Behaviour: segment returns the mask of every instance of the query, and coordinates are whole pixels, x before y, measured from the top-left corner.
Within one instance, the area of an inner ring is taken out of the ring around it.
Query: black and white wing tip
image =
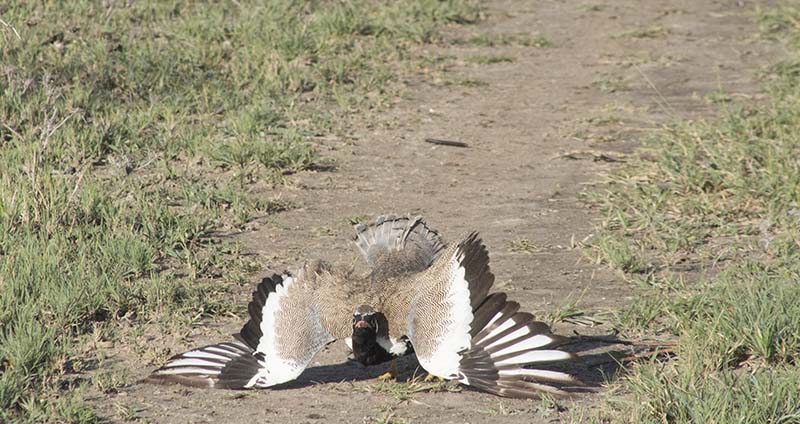
[[[486,298],[484,302],[475,310],[471,329],[472,340],[471,347],[461,355],[459,366],[459,382],[500,396],[520,398],[536,398],[543,392],[558,394],[566,394],[562,386],[580,384],[570,375],[563,372],[529,368],[527,366],[570,360],[575,358],[574,354],[553,348],[563,343],[568,339],[552,334],[546,324],[536,321],[531,314],[519,311],[519,303],[507,301],[505,293],[494,293]]]
[[[504,293],[488,294],[495,278],[489,268],[488,253],[476,233],[472,233],[454,248],[447,262],[431,271],[446,290],[444,296],[417,296],[413,301],[409,321],[409,336],[414,344],[420,364],[429,372],[447,379],[454,379],[466,385],[501,396],[520,398],[537,398],[542,392],[564,393],[561,387],[577,384],[569,374],[545,369],[532,369],[527,366],[573,359],[575,355],[553,348],[567,340],[552,334],[546,324],[535,321],[531,314],[519,312],[519,303],[508,301]],[[416,325],[427,320],[445,323],[440,326]]]
[[[288,295],[288,289],[295,279],[287,274],[275,275],[262,280],[255,290],[248,308],[251,318],[243,327],[240,334],[234,335],[239,341],[209,345],[174,356],[162,367],[152,373],[145,381],[156,383],[176,383],[189,386],[234,389],[266,388],[295,379],[303,370],[316,352],[329,341],[327,334],[321,334],[322,339],[278,341],[275,329],[277,325],[287,325],[306,330],[304,334],[320,335],[320,331],[314,331],[320,324],[316,322],[308,322],[303,314],[293,314],[288,317],[278,316]],[[277,346],[281,343],[297,342],[300,346],[295,346],[302,356],[300,360],[282,355]]]
[[[258,377],[264,372],[265,364],[259,360],[259,355],[254,352],[252,348],[241,342],[232,342],[209,345],[177,355],[169,359],[167,363],[146,378],[145,382],[161,384],[172,383],[195,387],[235,389],[258,388],[261,379]]]

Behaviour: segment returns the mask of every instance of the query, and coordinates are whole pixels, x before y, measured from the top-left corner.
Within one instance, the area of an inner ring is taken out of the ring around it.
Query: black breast
[[[373,365],[382,363],[393,359],[392,355],[381,347],[377,342],[377,333],[372,329],[354,328],[352,339],[352,347],[355,360],[365,365]]]

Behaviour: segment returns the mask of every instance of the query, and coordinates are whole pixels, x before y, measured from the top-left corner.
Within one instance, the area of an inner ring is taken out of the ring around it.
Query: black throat
[[[365,365],[373,365],[382,363],[393,359],[392,355],[380,346],[377,342],[377,334],[375,330],[371,328],[363,328],[353,327],[352,346],[355,360]]]

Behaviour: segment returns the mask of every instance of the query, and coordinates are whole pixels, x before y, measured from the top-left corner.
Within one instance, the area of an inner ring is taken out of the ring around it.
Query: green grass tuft
[[[473,64],[483,65],[487,65],[503,63],[510,63],[514,61],[513,57],[502,55],[473,55],[465,57],[465,62]]]
[[[457,43],[461,43],[484,47],[507,46],[516,46],[542,48],[554,47],[554,43],[543,36],[534,34],[522,33],[516,34],[483,34],[474,36],[464,40],[457,41]]]
[[[541,248],[529,240],[525,238],[518,238],[509,242],[509,251],[516,253],[526,253],[530,254],[541,250]]]
[[[415,375],[407,381],[384,381],[377,384],[366,387],[365,391],[372,393],[379,393],[391,396],[398,401],[404,401],[412,399],[416,393],[425,392],[453,392],[462,390],[455,382],[436,379],[429,381],[425,381],[424,376],[419,375]]]
[[[617,327],[629,338],[646,334],[675,340],[674,358],[638,364],[613,385],[610,409],[602,419],[617,422],[646,423],[732,423],[797,422],[800,417],[798,402],[800,339],[794,329],[800,325],[800,212],[800,161],[797,154],[800,144],[800,75],[792,64],[798,60],[794,57],[770,68],[769,99],[758,105],[727,102],[718,120],[674,125],[649,141],[636,158],[611,176],[607,191],[593,196],[605,213],[605,219],[592,245],[593,252],[642,287],[635,303],[616,314]],[[760,12],[761,27],[768,35],[793,41],[798,34],[795,9]]]
[[[619,422],[644,423],[734,423],[791,423],[800,420],[800,411],[797,406],[800,402],[800,392],[797,388],[800,383],[800,369],[794,366],[783,366],[771,369],[760,369],[749,372],[721,371],[714,374],[713,378],[692,377],[693,370],[684,368],[680,363],[672,365],[655,362],[637,367],[632,375],[624,379],[626,389],[631,391],[632,401],[617,404],[623,411],[614,421]]]
[[[660,25],[656,25],[651,27],[643,28],[639,28],[632,30],[626,31],[619,34],[618,33],[618,37],[626,38],[643,39],[663,38],[670,34],[670,30]]]
[[[592,243],[600,254],[600,258],[602,262],[606,263],[614,268],[627,273],[642,273],[646,271],[650,268],[643,257],[640,249],[636,248],[632,242],[622,237],[612,234],[608,234],[600,237]]]

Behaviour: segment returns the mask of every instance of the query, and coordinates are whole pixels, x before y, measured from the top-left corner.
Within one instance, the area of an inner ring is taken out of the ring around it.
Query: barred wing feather
[[[147,380],[151,382],[171,382],[194,386],[236,389],[265,388],[293,380],[301,374],[319,350],[335,339],[347,337],[350,321],[350,311],[336,303],[338,290],[335,286],[335,280],[321,264],[303,267],[297,277],[277,275],[263,279],[254,292],[252,300],[248,306],[250,318],[237,336],[238,341],[209,345],[183,353],[172,358],[161,368],[153,372]]]
[[[473,233],[456,246],[442,253],[441,259],[420,277],[420,288],[408,310],[407,331],[421,364],[429,373],[502,396],[525,398],[537,397],[541,391],[563,393],[560,389],[548,382],[569,383],[574,381],[570,375],[556,371],[527,368],[532,365],[571,359],[573,354],[552,348],[564,342],[564,338],[552,334],[546,324],[536,321],[531,314],[519,311],[519,304],[508,300],[504,293],[487,294],[494,280],[488,265],[488,255],[480,239]]]

